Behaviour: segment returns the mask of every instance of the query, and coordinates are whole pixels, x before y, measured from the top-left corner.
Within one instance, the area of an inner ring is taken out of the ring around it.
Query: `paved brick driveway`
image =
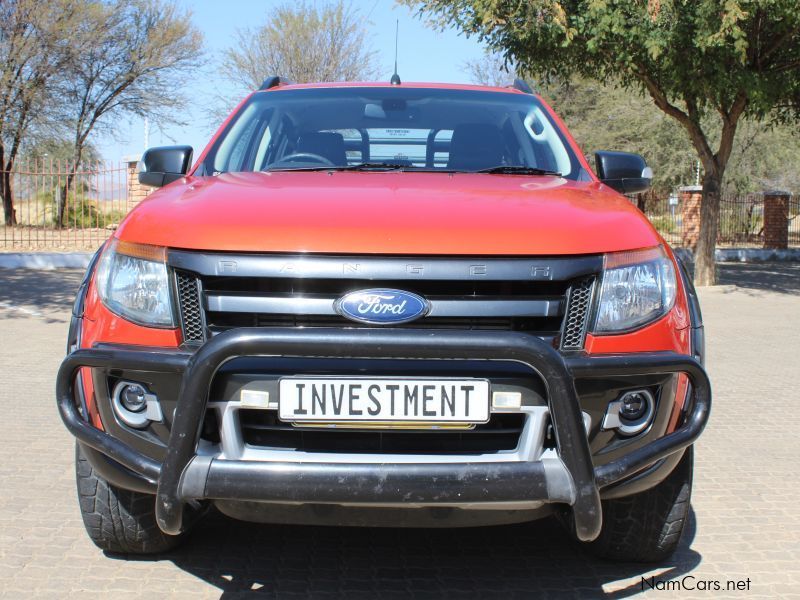
[[[0,464],[0,594],[8,598],[112,595],[115,600],[128,597],[233,597],[257,591],[271,598],[440,598],[627,597],[641,593],[641,577],[655,576],[662,589],[689,574],[686,584],[699,587],[701,580],[750,580],[749,591],[728,592],[684,591],[649,591],[647,597],[800,598],[800,516],[797,472],[800,456],[797,382],[800,377],[800,265],[724,266],[723,286],[701,292],[709,339],[709,368],[716,391],[711,423],[698,446],[692,522],[680,550],[673,559],[654,568],[598,561],[580,552],[551,521],[520,527],[445,531],[383,530],[256,526],[213,516],[182,550],[156,559],[128,561],[102,554],[85,537],[75,498],[71,440],[57,417],[52,392],[54,375],[63,352],[69,304],[80,273],[0,271],[0,405],[4,410],[6,452]]]

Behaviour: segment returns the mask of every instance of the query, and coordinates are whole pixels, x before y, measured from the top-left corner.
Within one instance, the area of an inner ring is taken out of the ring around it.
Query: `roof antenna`
[[[399,76],[397,72],[397,62],[398,48],[399,26],[399,19],[397,19],[396,22],[395,52],[394,72],[389,82],[393,85],[400,85],[401,81]]]

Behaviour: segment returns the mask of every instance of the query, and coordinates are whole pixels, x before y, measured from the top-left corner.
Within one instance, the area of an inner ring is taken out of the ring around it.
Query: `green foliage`
[[[581,146],[591,165],[594,160],[594,152],[601,150],[617,150],[641,153],[655,172],[654,187],[659,193],[666,194],[677,186],[694,183],[696,160],[690,141],[684,129],[676,122],[654,107],[649,99],[636,92],[575,76],[574,80],[564,84],[551,83],[539,91],[564,120],[573,135]]]
[[[682,185],[694,184],[698,158],[687,132],[679,123],[656,108],[650,99],[634,91],[577,77],[571,83],[547,85],[540,91],[563,119],[591,162],[596,150],[617,150],[641,153],[654,171],[654,189],[663,195]],[[769,125],[750,118],[741,121],[723,182],[723,192],[743,194],[779,188],[800,195],[800,133],[795,125]],[[720,135],[719,125],[707,117],[702,121],[713,143],[717,143]]]
[[[741,194],[771,190],[790,191],[795,197],[800,196],[800,132],[795,124],[769,126],[752,120],[747,120],[742,122],[727,170],[725,181],[725,191]]]
[[[67,206],[64,212],[64,227],[86,228],[97,227],[102,220],[96,206],[84,197],[80,196],[68,198]],[[60,226],[54,213],[53,225]]]
[[[660,195],[666,195],[677,187],[695,183],[698,165],[696,152],[686,131],[679,123],[658,109],[649,98],[635,91],[577,76],[564,83],[554,81],[548,84],[532,83],[562,118],[592,164],[596,150],[617,150],[641,153],[654,171],[654,190]],[[742,120],[734,145],[723,189],[725,193],[742,194],[780,188],[800,196],[800,132],[792,125],[767,126],[752,119]],[[486,85],[507,85],[515,75],[513,65],[506,66],[503,57],[498,54],[487,53],[483,58],[465,64],[465,70],[473,82]],[[714,140],[719,139],[719,129],[713,122],[705,123]]]
[[[74,143],[64,137],[54,137],[51,132],[47,132],[52,135],[42,136],[32,135],[27,137],[23,146],[24,156],[38,165],[45,165],[51,162],[64,164],[73,163],[75,152]],[[95,147],[87,142],[82,151],[82,164],[99,162],[101,158]]]
[[[697,247],[695,277],[700,286],[715,283],[714,250],[719,211],[719,195],[741,119],[800,119],[800,11],[795,0],[400,0],[418,8],[440,26],[454,26],[486,43],[490,49],[501,53],[522,72],[548,80],[567,81],[576,75],[602,82],[615,82],[624,88],[648,94],[659,109],[682,125],[703,165],[703,219]]]
[[[118,224],[127,214],[125,210],[107,208],[104,203],[93,200],[88,196],[89,190],[83,186],[68,195],[66,207],[64,211],[63,227],[84,229],[91,228],[98,228],[103,229],[111,225]],[[41,213],[48,224],[58,227],[58,200],[61,196],[61,188],[56,187],[38,193],[33,200],[40,206]],[[40,220],[37,225],[44,224]]]
[[[677,233],[678,229],[675,219],[669,215],[659,215],[657,216],[651,216],[650,220],[653,226],[658,230],[661,235],[665,235]]]
[[[110,225],[119,224],[126,215],[126,212],[122,210],[101,210],[97,202],[79,196],[76,198],[70,198],[64,213],[64,227],[84,229],[89,228],[97,228],[104,229]],[[54,212],[53,225],[58,226],[56,215]]]
[[[492,49],[500,52],[524,72],[565,80],[576,73],[597,80],[618,79],[623,86],[649,91],[651,84],[663,92],[669,102],[682,102],[689,98],[696,102],[698,110],[730,105],[742,90],[748,95],[747,112],[760,117],[778,107],[799,101],[800,13],[796,0],[529,0],[403,0],[405,4],[417,7],[440,26],[454,25],[470,35],[475,35]]]
[[[748,203],[742,202],[734,202],[729,205],[723,204],[720,217],[719,237],[730,243],[745,243],[757,241],[759,233],[763,227],[763,204],[756,199]]]

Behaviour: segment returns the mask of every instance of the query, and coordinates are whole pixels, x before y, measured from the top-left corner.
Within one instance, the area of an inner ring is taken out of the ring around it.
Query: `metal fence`
[[[10,176],[16,226],[1,225],[0,246],[6,250],[35,250],[39,249],[74,250],[89,250],[97,248],[112,232],[130,209],[128,175],[127,164],[104,161],[83,162],[77,170],[69,161],[43,160],[17,161],[12,172],[0,172]]]
[[[764,199],[762,194],[747,194],[745,195],[723,195],[720,201],[720,218],[717,239],[717,245],[721,247],[762,247],[764,242]],[[632,197],[631,201],[639,205],[657,229],[671,245],[678,247],[684,243],[685,225],[677,195],[663,196],[648,194],[638,199]],[[800,199],[796,196],[791,198],[789,205],[789,245],[800,246]]]
[[[788,242],[790,246],[800,246],[800,196],[794,194],[789,201],[788,212],[788,217],[789,221],[788,228]]]

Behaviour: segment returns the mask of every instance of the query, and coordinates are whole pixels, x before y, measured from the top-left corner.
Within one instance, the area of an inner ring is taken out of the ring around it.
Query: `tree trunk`
[[[70,189],[71,189],[75,174],[71,172],[67,175],[65,184],[59,191],[57,210],[56,224],[58,228],[63,228],[65,225],[65,218]]]
[[[0,141],[0,196],[2,196],[5,221],[5,226],[12,226],[16,225],[16,215],[13,204],[13,191],[11,185],[11,170],[13,163],[6,166],[6,155],[5,148]]]
[[[11,175],[10,171],[0,170],[0,195],[2,195],[5,221],[5,226],[13,226],[17,224],[16,213],[13,203],[13,190],[11,184]]]
[[[637,203],[637,207],[642,213],[646,213],[646,195],[643,193],[639,193],[636,195]]]
[[[66,184],[60,193],[60,200],[58,205],[57,218],[57,226],[62,229],[65,225],[65,218],[67,205],[70,191],[76,178],[78,169],[82,158],[83,146],[85,142],[85,137],[76,136],[75,145],[73,149],[73,157],[71,165],[67,161],[66,166],[67,173]]]
[[[707,172],[703,179],[700,232],[695,253],[695,265],[694,282],[696,286],[711,286],[717,283],[715,255],[716,243],[719,224],[721,176]]]

